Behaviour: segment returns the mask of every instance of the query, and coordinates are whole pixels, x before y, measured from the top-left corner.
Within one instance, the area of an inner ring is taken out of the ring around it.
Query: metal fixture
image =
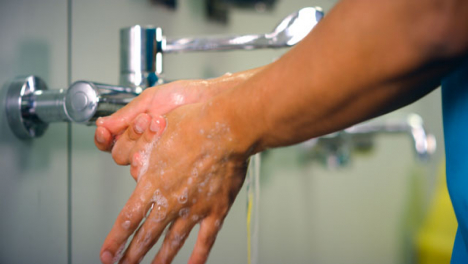
[[[121,29],[120,35],[121,47],[121,70],[120,85],[131,87],[138,91],[162,82],[161,77],[163,70],[163,54],[173,53],[210,51],[249,50],[257,49],[290,47],[296,44],[306,36],[319,21],[323,18],[324,14],[320,8],[306,7],[285,17],[272,32],[264,34],[224,36],[200,37],[189,37],[169,39],[164,36],[161,28],[148,27],[144,27],[137,25],[132,27]]]
[[[356,125],[341,131],[310,140],[302,143],[303,149],[306,150],[308,156],[330,168],[338,168],[347,165],[351,159],[352,153],[360,151],[368,151],[373,148],[375,135],[384,134],[406,134],[410,136],[414,150],[418,159],[426,162],[436,150],[436,141],[435,137],[427,132],[423,124],[422,118],[416,114],[409,114],[406,118],[400,119],[391,119],[371,121]]]
[[[91,124],[100,116],[105,116],[111,114],[129,102],[129,101],[137,95],[129,88],[83,81],[74,82],[67,90],[48,90],[47,86],[43,80],[35,76],[29,76],[27,77],[18,77],[9,84],[6,99],[6,109],[8,121],[11,129],[20,139],[33,138],[41,136],[47,128],[49,123],[56,122],[73,122]]]
[[[20,77],[13,80],[7,87],[6,110],[10,127],[17,136],[24,139],[39,137],[45,132],[50,122],[74,122],[88,124],[93,124],[98,117],[112,114],[148,87],[162,83],[161,75],[162,71],[162,53],[173,53],[199,51],[249,50],[254,49],[288,47],[294,45],[304,38],[323,16],[321,9],[308,7],[300,10],[286,17],[271,33],[265,34],[239,36],[167,39],[163,36],[161,28],[150,28],[138,26],[122,29],[120,34],[121,48],[121,67],[120,86],[109,85],[86,81],[79,81],[74,83],[66,90],[48,90],[46,83],[37,76]]]

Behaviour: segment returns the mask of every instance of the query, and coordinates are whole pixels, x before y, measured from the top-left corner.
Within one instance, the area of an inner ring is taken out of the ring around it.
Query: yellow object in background
[[[445,161],[439,171],[437,181],[436,192],[427,216],[422,227],[418,233],[416,239],[418,259],[418,263],[423,264],[437,264],[450,263],[451,254],[456,232],[458,226],[446,185],[446,180]]]

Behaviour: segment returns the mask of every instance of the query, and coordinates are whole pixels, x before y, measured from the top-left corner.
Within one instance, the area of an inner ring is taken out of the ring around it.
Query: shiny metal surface
[[[47,86],[40,78],[33,76],[29,76],[27,77],[20,77],[16,78],[9,84],[6,99],[6,112],[9,125],[13,133],[18,137],[24,139],[39,137],[44,133],[48,126],[48,123],[42,122],[35,113],[35,105],[34,100],[37,95],[47,90]]]
[[[324,15],[320,8],[306,7],[284,18],[271,33],[264,34],[236,36],[202,37],[168,39],[162,42],[162,53],[175,53],[195,51],[216,51],[239,50],[248,50],[266,48],[277,48],[293,46],[305,37],[322,18]]]
[[[48,90],[44,81],[38,77],[33,76],[15,78],[8,86],[8,91],[6,101],[6,107],[8,122],[11,129],[17,137],[25,139],[38,137],[42,135],[47,128],[49,123],[56,122],[73,122],[91,125],[98,117],[112,114],[126,104],[137,95],[132,87],[127,87],[115,86],[84,81],[78,81],[74,83],[66,90]]]
[[[66,111],[67,112],[68,120],[73,122],[82,123],[90,120],[94,115],[96,111],[98,103],[99,94],[96,87],[91,82],[79,81],[72,84],[67,91],[64,102]]]
[[[391,119],[371,121],[356,125],[341,131],[310,140],[302,144],[308,156],[330,168],[337,168],[345,166],[350,162],[353,152],[368,151],[374,147],[375,136],[386,134],[406,134],[411,138],[412,144],[417,158],[422,161],[427,161],[436,149],[436,140],[434,136],[426,131],[421,117],[416,114],[409,114],[406,118],[400,119]]]
[[[138,25],[127,28],[120,29],[120,82],[119,80],[120,85],[131,87],[137,92],[144,88],[154,86],[158,80],[158,75],[163,71],[160,66],[158,72],[156,66],[157,49],[156,45],[157,33],[161,42],[162,39],[161,28],[147,27],[143,27]]]
[[[137,94],[144,89],[164,82],[161,75],[163,72],[163,53],[175,53],[205,51],[254,50],[252,49],[275,48],[289,47],[296,44],[306,36],[325,15],[319,7],[307,7],[295,12],[283,19],[271,33],[251,35],[217,36],[207,37],[193,37],[168,39],[164,36],[161,28],[156,27],[136,25],[131,27],[121,29],[120,34],[120,79],[119,84],[123,86],[132,87]]]

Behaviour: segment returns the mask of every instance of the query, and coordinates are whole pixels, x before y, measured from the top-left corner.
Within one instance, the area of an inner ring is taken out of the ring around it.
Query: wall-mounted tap
[[[301,144],[306,153],[303,157],[317,161],[329,168],[337,168],[345,166],[349,163],[354,152],[364,151],[368,151],[373,148],[376,136],[382,134],[405,134],[409,136],[417,158],[422,161],[427,161],[436,149],[436,139],[432,134],[428,133],[424,126],[422,118],[416,114],[409,114],[406,118],[379,120],[371,121],[356,125],[341,131],[310,140]]]
[[[137,26],[121,29],[121,63],[120,86],[110,85],[86,81],[79,81],[74,83],[66,90],[48,90],[46,83],[36,76],[20,77],[13,80],[7,87],[6,110],[10,127],[15,134],[22,139],[40,137],[51,122],[73,122],[91,124],[99,117],[111,114],[127,103],[146,88],[163,82],[161,76],[163,69],[162,65],[163,53],[206,51],[249,50],[255,49],[288,47],[294,45],[307,35],[310,31],[323,17],[323,13],[320,8],[306,7],[286,17],[271,33],[254,35],[192,38],[165,39],[160,28],[152,28]]]
[[[120,85],[132,87],[137,91],[150,87],[163,82],[161,75],[163,71],[163,54],[173,53],[215,51],[246,50],[289,47],[295,45],[306,36],[319,21],[323,18],[324,14],[320,7],[306,7],[285,17],[270,33],[262,34],[225,36],[199,37],[167,38],[163,36],[163,32],[161,28],[149,27],[145,27],[138,25],[121,29],[120,34],[121,59],[120,70]]]

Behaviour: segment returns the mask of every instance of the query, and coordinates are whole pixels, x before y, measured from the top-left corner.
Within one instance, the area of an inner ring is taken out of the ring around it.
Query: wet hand
[[[107,117],[99,118],[96,122],[97,128],[95,134],[95,144],[101,151],[110,151],[117,140],[127,129],[135,121],[137,116],[141,114],[148,114],[151,116],[159,116],[167,113],[181,105],[202,101],[211,96],[211,90],[208,86],[208,82],[203,80],[192,80],[190,81],[178,81],[164,85],[150,88],[145,90],[124,107],[112,115]]]
[[[140,95],[134,99],[127,105],[111,116],[100,118],[96,121],[97,128],[95,134],[95,143],[98,148],[103,151],[111,151],[114,143],[120,136],[132,123],[139,114],[146,113],[153,117],[166,114],[172,110],[182,105],[205,102],[214,96],[233,87],[249,78],[261,68],[233,74],[226,74],[217,78],[206,80],[188,80],[178,81],[147,89]]]
[[[168,228],[163,244],[152,263],[169,263],[180,249],[194,226],[200,224],[197,241],[188,263],[204,263],[208,255],[225,217],[244,181],[248,155],[245,149],[240,149],[238,134],[229,122],[209,110],[207,104],[192,104],[175,109],[164,118],[160,117],[152,118],[148,115],[140,115],[121,137],[134,138],[131,150],[124,144],[120,145],[118,140],[113,150],[114,159],[131,164],[132,176],[138,179],[136,188],[118,217],[101,250],[101,260],[105,263],[111,263],[119,259],[122,254],[121,262],[137,263],[159,239],[166,227]],[[133,133],[139,121],[146,130],[142,133]],[[135,232],[134,236],[128,247],[124,250],[127,240]],[[153,123],[155,129],[150,129]]]

